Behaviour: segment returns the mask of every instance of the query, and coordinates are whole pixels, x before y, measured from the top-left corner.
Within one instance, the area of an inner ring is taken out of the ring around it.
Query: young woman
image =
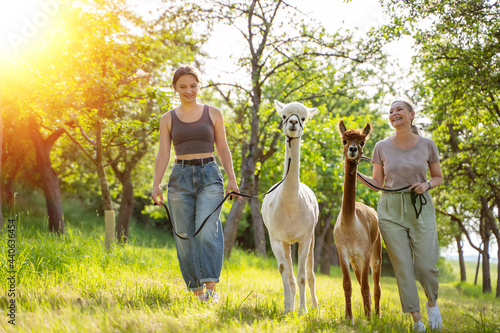
[[[231,154],[227,143],[222,112],[213,106],[198,104],[197,97],[200,86],[200,78],[197,70],[193,66],[185,65],[177,69],[173,78],[173,88],[180,98],[180,105],[162,116],[160,123],[160,137],[159,150],[156,158],[152,197],[155,204],[162,204],[163,198],[160,185],[170,159],[171,145],[175,148],[176,158],[168,183],[168,205],[176,232],[193,235],[203,221],[217,206],[224,197],[224,190],[222,174],[213,156],[215,146],[220,160],[228,177],[227,193],[231,191],[239,192],[234,172]],[[180,268],[188,290],[192,291],[202,301],[218,302],[216,287],[221,273],[223,257],[223,235],[219,210],[210,218],[197,236],[188,240],[183,240],[175,237],[175,241]]]
[[[442,184],[442,178],[437,147],[433,140],[422,137],[413,123],[415,112],[411,104],[404,101],[395,101],[391,106],[388,119],[397,132],[392,136],[375,144],[372,160],[373,164],[373,178],[357,176],[359,180],[376,191],[365,179],[374,186],[388,190],[400,189],[410,185],[410,187],[399,192],[382,192],[377,208],[380,230],[396,275],[403,312],[410,312],[413,318],[415,331],[425,331],[425,326],[422,322],[416,280],[419,281],[425,292],[427,299],[426,305],[430,329],[441,329],[442,321],[437,301],[439,284],[438,279],[438,270],[435,266],[439,257],[439,249],[434,208],[429,190]],[[413,205],[411,191],[424,196]],[[426,179],[429,170],[430,179]]]

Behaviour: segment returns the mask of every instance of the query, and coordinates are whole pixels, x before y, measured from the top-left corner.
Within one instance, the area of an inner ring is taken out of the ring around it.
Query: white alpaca
[[[300,138],[303,133],[303,126],[305,119],[312,116],[318,110],[314,108],[310,109],[299,103],[285,104],[275,101],[276,110],[280,113],[284,121],[283,131],[287,139],[285,150],[285,178],[282,184],[264,198],[262,206],[262,212],[264,223],[267,227],[273,252],[278,262],[278,268],[282,278],[284,290],[284,299],[285,311],[294,311],[294,306],[296,291],[296,282],[293,272],[291,253],[291,244],[299,242],[298,255],[298,270],[297,277],[299,288],[300,307],[299,312],[307,312],[305,292],[306,275],[311,294],[312,306],[317,309],[317,298],[315,292],[315,278],[313,269],[314,231],[318,220],[319,210],[316,197],[312,190],[300,181],[299,177],[300,161]],[[290,157],[291,162],[288,173],[286,176]]]

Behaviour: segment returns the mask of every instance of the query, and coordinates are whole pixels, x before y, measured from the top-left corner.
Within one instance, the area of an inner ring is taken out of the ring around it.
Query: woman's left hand
[[[231,192],[233,191],[237,193],[240,193],[239,190],[236,180],[230,180],[228,183],[226,190],[226,195]],[[231,200],[237,197],[239,202],[240,204],[242,200],[242,197],[235,194],[231,194]]]
[[[409,188],[410,192],[412,189],[415,193],[419,194],[422,194],[429,189],[429,184],[426,182],[420,183],[418,182],[414,184]]]

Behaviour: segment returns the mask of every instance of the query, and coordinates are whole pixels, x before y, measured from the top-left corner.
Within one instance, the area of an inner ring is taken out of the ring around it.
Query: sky
[[[352,0],[348,3],[338,0],[290,0],[286,2],[295,6],[310,17],[314,19],[322,25],[330,32],[334,32],[341,28],[358,29],[357,34],[364,35],[374,26],[379,26],[389,21],[388,15],[384,14],[381,6],[377,0]],[[219,74],[226,75],[227,70],[231,73],[237,68],[231,65],[231,56],[234,56],[244,46],[241,37],[238,32],[233,29],[230,30],[221,26],[213,32],[205,48],[209,52],[214,60],[207,62],[204,74],[211,79],[215,79]],[[411,47],[412,43],[411,38],[405,38],[400,41],[387,46],[386,50],[393,61],[398,63],[403,68],[408,68],[410,64],[412,53]]]

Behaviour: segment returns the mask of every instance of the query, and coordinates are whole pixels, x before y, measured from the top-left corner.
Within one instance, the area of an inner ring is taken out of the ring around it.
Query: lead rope
[[[202,229],[210,217],[220,208],[230,195],[234,194],[241,197],[250,198],[259,198],[260,196],[264,196],[274,191],[278,186],[282,184],[288,175],[291,163],[291,157],[289,157],[288,160],[287,170],[283,179],[268,191],[264,194],[259,195],[255,196],[239,193],[233,191],[227,194],[214,210],[208,215],[202,223],[199,228],[192,236],[186,237],[179,235],[175,230],[169,210],[167,205],[162,202],[161,205],[165,208],[167,215],[169,221],[172,228],[174,234],[179,238],[184,240],[188,240],[196,236]],[[299,116],[295,114],[292,114],[285,119],[284,124],[286,124],[291,116],[295,115],[299,122],[300,127],[303,129],[303,126]],[[287,135],[287,143],[291,149],[291,141],[294,139],[300,138],[300,136],[296,137],[291,137]]]
[[[420,215],[422,211],[423,207],[423,206],[427,204],[427,200],[425,196],[423,194],[419,194],[411,190],[410,195],[411,193],[411,201],[417,218],[417,220]],[[358,172],[357,171],[357,175],[372,187],[378,190],[380,190],[384,192],[400,192],[403,190],[408,189],[411,185],[406,186],[398,189],[393,189],[395,190],[381,188],[376,186],[372,184]],[[362,155],[361,160],[369,161],[372,162],[370,158],[363,156]],[[418,210],[417,208],[417,200],[421,201],[420,202],[420,206]]]
[[[197,231],[191,236],[187,237],[182,236],[178,234],[175,230],[170,213],[168,207],[164,202],[160,204],[165,208],[168,219],[172,228],[174,234],[179,238],[184,240],[188,240],[196,236],[202,229],[211,216],[222,206],[229,196],[233,194],[241,197],[250,198],[259,198],[260,196],[264,196],[274,191],[278,186],[282,184],[288,175],[291,163],[291,157],[289,157],[288,160],[287,170],[283,179],[268,191],[264,194],[259,195],[255,196],[241,193],[238,193],[234,191],[227,193],[223,199],[218,205],[204,220]],[[287,136],[287,142],[291,148],[291,141],[299,137],[291,137]]]

